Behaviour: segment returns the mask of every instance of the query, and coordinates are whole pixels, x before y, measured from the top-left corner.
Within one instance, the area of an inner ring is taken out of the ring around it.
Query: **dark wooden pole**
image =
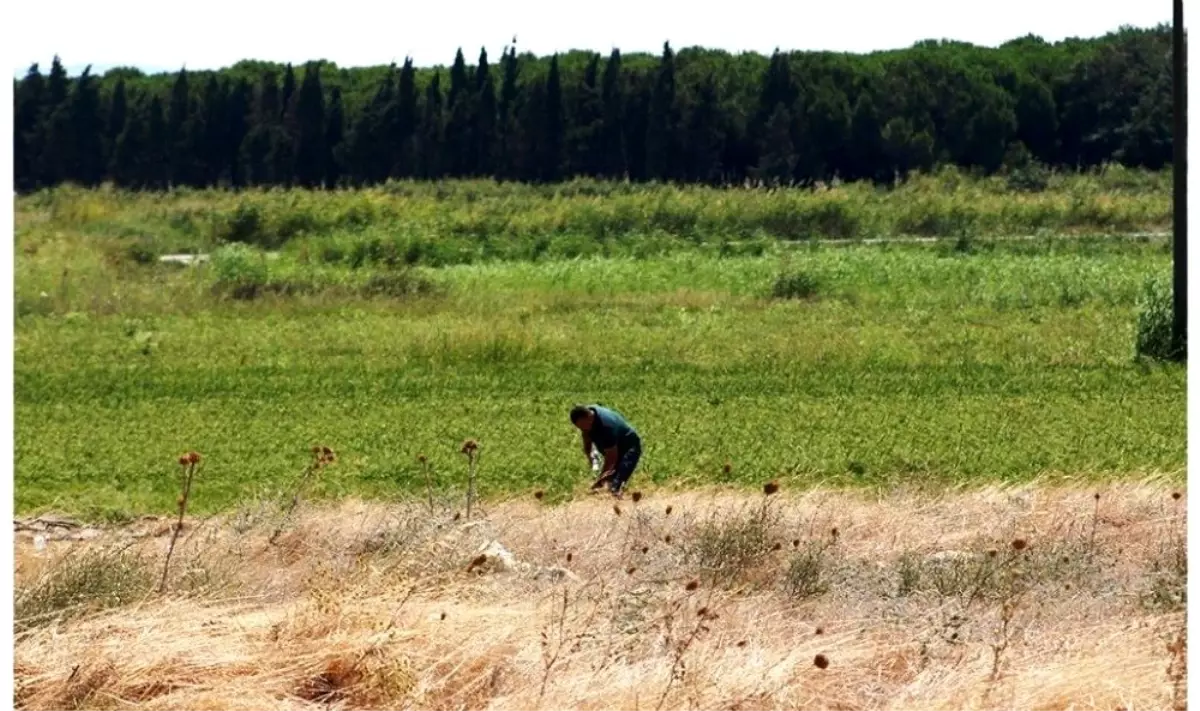
[[[1173,138],[1173,293],[1174,299],[1173,340],[1178,360],[1186,360],[1186,322],[1187,300],[1186,277],[1187,208],[1186,201],[1187,189],[1186,54],[1184,42],[1183,7],[1182,0],[1174,0],[1173,25]]]

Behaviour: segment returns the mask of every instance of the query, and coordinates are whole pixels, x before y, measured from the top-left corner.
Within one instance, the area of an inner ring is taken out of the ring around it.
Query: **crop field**
[[[202,451],[206,471],[191,503],[195,511],[217,511],[249,497],[273,497],[290,488],[315,444],[337,450],[340,461],[312,485],[316,496],[402,497],[431,487],[446,497],[462,490],[468,470],[459,443],[479,440],[479,493],[496,497],[542,489],[551,500],[565,500],[585,486],[587,469],[566,411],[576,401],[601,401],[627,414],[647,442],[638,485],[750,484],[777,477],[799,485],[924,483],[1162,475],[1182,480],[1185,461],[1185,370],[1134,359],[1134,330],[1146,283],[1170,275],[1169,240],[1104,233],[1099,224],[1056,225],[1074,236],[1038,231],[1028,239],[1004,239],[982,228],[930,243],[865,243],[846,234],[794,242],[777,233],[723,243],[709,216],[745,224],[793,205],[798,223],[832,204],[875,225],[907,209],[970,215],[974,225],[998,224],[1011,205],[1068,206],[1078,214],[1106,214],[1130,231],[1153,232],[1170,216],[1159,175],[1119,171],[1096,177],[1072,177],[1033,197],[1001,193],[999,184],[946,173],[895,195],[845,185],[826,192],[699,191],[592,184],[610,197],[571,197],[491,184],[412,185],[361,193],[186,193],[159,197],[62,189],[17,201],[16,505],[19,512],[53,510],[114,520],[173,508],[178,452]],[[671,208],[687,215],[702,238],[678,228],[653,254],[579,225],[638,203],[627,213],[647,231]],[[549,240],[591,245],[587,255],[508,255],[518,225]],[[460,226],[490,216],[503,215],[510,227],[469,238]],[[167,251],[204,252],[210,259],[190,267],[157,261]],[[442,246],[438,223],[452,239],[496,245],[470,253]],[[314,232],[287,233],[280,225],[286,217],[309,221]],[[228,243],[230,224],[240,225],[246,242]]]

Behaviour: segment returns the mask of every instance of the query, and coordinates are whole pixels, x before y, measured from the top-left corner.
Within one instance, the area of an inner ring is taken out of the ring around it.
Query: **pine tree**
[[[210,74],[203,91],[201,102],[197,107],[191,128],[192,139],[191,143],[196,159],[196,183],[205,186],[211,186],[229,175],[229,166],[226,159],[226,136],[228,125],[226,88],[224,83],[219,82],[215,74]]]

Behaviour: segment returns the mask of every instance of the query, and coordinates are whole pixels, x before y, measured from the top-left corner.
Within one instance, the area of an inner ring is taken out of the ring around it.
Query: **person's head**
[[[584,405],[575,405],[570,412],[570,417],[572,422],[576,427],[585,432],[589,432],[594,422],[595,414],[592,409]]]

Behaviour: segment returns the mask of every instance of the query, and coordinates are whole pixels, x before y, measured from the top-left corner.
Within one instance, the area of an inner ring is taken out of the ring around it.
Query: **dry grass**
[[[304,510],[271,546],[272,521],[248,510],[210,521],[189,521],[175,552],[170,593],[104,597],[106,576],[80,575],[81,563],[118,547],[147,566],[161,565],[170,528],[154,521],[108,531],[93,540],[34,546],[28,532],[17,533],[17,591],[40,616],[24,620],[14,643],[18,709],[230,709],[599,709],[603,708],[1054,709],[1172,708],[1186,687],[1184,613],[1186,503],[1155,482],[1106,486],[1097,506],[1093,489],[996,488],[938,495],[779,491],[766,505],[763,494],[647,491],[616,514],[610,501],[593,499],[550,508],[533,499],[490,504],[477,520],[454,519],[452,512],[430,514],[428,504],[388,505],[354,502]],[[64,592],[65,580],[85,580],[105,604],[89,607]],[[494,548],[475,561],[493,540],[512,553],[515,563]]]

